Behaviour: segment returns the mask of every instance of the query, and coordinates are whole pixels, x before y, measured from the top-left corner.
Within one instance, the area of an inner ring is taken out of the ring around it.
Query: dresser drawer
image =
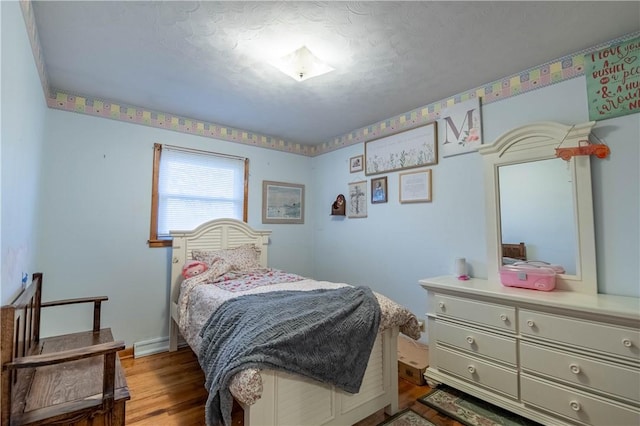
[[[523,374],[521,378],[521,398],[523,402],[537,406],[582,423],[590,425],[596,425],[637,426],[640,422],[640,411],[635,408],[622,404],[612,402],[580,392],[570,388],[561,387]]]
[[[519,330],[522,335],[529,335],[561,342],[570,346],[579,346],[599,352],[606,352],[640,361],[640,330],[625,327],[609,325],[585,320],[581,320],[528,310],[521,309],[519,315]]]
[[[489,387],[495,390],[517,399],[518,385],[518,376],[515,370],[500,367],[496,365],[438,346],[437,348],[438,370],[445,371],[474,383]]]
[[[475,353],[500,360],[515,365],[517,361],[516,356],[516,347],[515,338],[509,338],[478,331],[474,329],[455,325],[440,320],[436,320],[436,334],[438,342],[444,343]]]
[[[635,401],[640,401],[640,370],[619,366],[574,355],[564,352],[544,348],[523,342],[520,347],[521,366],[523,370],[543,374],[567,382],[581,385]]]
[[[506,331],[515,332],[516,321],[515,308],[511,306],[488,303],[477,302],[471,300],[435,294],[434,306],[435,312],[438,315],[479,323]]]

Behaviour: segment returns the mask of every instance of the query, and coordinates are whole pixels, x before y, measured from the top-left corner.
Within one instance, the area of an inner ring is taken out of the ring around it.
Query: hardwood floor
[[[175,352],[167,352],[135,359],[131,356],[120,359],[125,372],[131,395],[131,400],[127,402],[126,413],[126,424],[134,426],[177,426],[204,425],[204,407],[207,397],[207,393],[204,387],[204,376],[192,351],[188,347]],[[462,426],[461,424],[416,401],[421,396],[430,391],[428,386],[417,386],[403,379],[399,379],[399,409],[411,408],[425,417],[438,426]],[[357,423],[356,426],[374,426],[390,417],[381,411]],[[241,426],[243,422],[243,413],[240,407],[234,405],[233,416],[233,425]]]

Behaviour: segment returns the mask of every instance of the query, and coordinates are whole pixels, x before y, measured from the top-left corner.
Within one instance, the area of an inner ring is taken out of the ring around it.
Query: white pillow
[[[235,248],[210,251],[208,250],[192,250],[192,259],[204,262],[211,268],[217,261],[223,261],[230,265],[231,270],[246,270],[260,267],[259,260],[259,250],[252,244],[247,244]]]

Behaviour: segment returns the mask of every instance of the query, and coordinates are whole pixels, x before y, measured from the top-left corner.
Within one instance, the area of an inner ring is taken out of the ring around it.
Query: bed
[[[413,338],[420,336],[417,318],[391,301],[392,314],[385,313],[373,345],[358,393],[348,393],[334,386],[294,374],[277,370],[264,369],[260,370],[249,369],[235,375],[229,387],[233,396],[244,409],[244,425],[351,425],[382,409],[389,414],[395,414],[398,410],[397,338],[401,331]],[[267,267],[269,238],[271,231],[253,229],[245,223],[234,219],[219,219],[206,223],[191,231],[180,231],[172,232],[173,241],[170,302],[170,351],[178,350],[180,334],[197,354],[203,341],[194,335],[192,321],[199,327],[207,314],[198,311],[197,303],[185,303],[185,290],[181,291],[181,287],[205,288],[205,286],[191,286],[193,278],[184,281],[181,274],[183,265],[199,251],[225,250],[251,245],[257,249],[258,262],[263,267]],[[321,282],[313,282],[321,288],[339,288],[347,284]],[[287,291],[298,284],[285,282],[274,286],[276,290],[283,289]],[[382,310],[386,310],[388,299],[376,293]],[[193,301],[207,299],[200,296]],[[219,289],[207,290],[220,293]]]
[[[507,258],[514,259],[522,261],[527,261],[526,246],[524,242],[521,242],[516,244],[512,243],[502,243],[502,254],[503,258]]]

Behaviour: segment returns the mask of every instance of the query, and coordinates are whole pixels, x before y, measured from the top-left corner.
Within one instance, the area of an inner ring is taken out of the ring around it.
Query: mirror
[[[503,262],[502,244],[525,242],[527,260],[539,260],[565,267],[565,273],[558,276],[555,289],[593,294],[597,293],[597,285],[590,163],[589,156],[574,156],[568,162],[555,157],[555,148],[562,144],[567,147],[578,145],[578,141],[587,139],[595,121],[569,126],[553,122],[539,122],[519,127],[503,134],[490,145],[481,146],[478,151],[483,155],[486,187],[488,280],[499,282],[499,269]]]
[[[573,185],[569,164],[558,158],[500,166],[498,171],[501,236],[501,244],[525,243],[527,261],[539,261],[562,266],[568,275],[576,275],[576,224],[574,220]],[[511,263],[507,256],[503,250],[503,263]]]

